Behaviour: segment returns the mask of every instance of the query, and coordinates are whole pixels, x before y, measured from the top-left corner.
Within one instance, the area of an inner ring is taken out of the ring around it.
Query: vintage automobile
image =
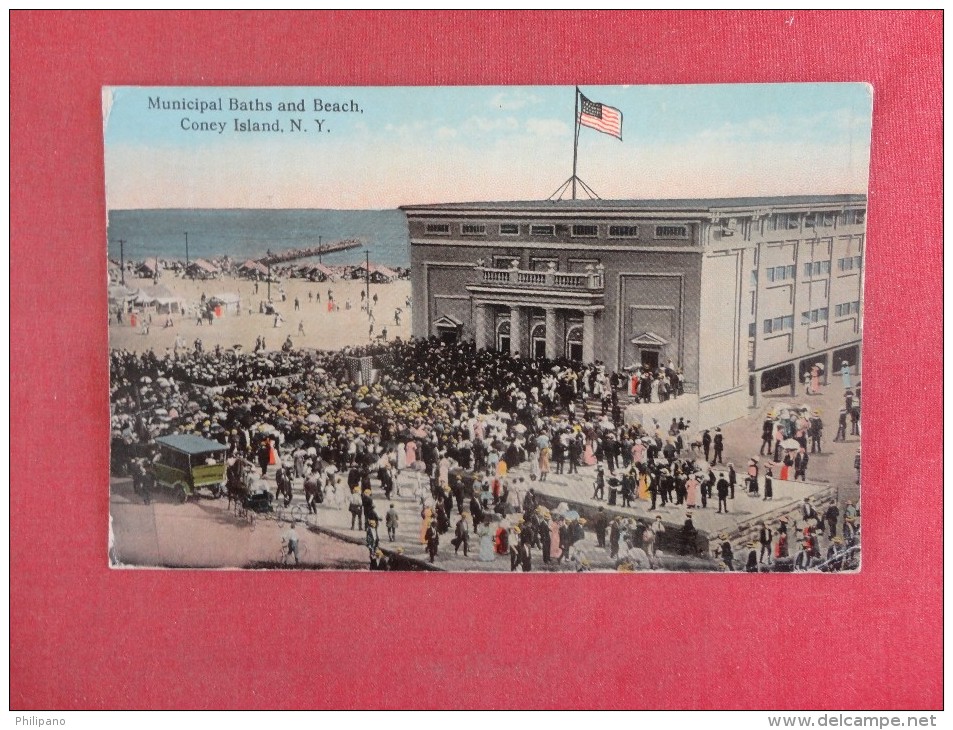
[[[215,498],[221,496],[224,491],[227,447],[217,442],[195,435],[174,434],[155,438],[159,453],[152,462],[150,471],[156,486],[171,489],[176,500],[183,503],[200,489],[208,489]]]

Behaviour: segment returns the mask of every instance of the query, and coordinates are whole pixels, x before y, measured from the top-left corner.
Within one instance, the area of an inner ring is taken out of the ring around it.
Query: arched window
[[[532,341],[532,351],[534,359],[541,359],[546,357],[546,328],[544,324],[537,324],[532,329],[531,339]]]
[[[565,344],[565,356],[569,359],[573,361],[581,362],[583,358],[583,328],[581,324],[568,327]]]
[[[498,351],[508,353],[510,352],[510,340],[511,326],[510,321],[507,319],[499,322],[496,333],[496,345]]]

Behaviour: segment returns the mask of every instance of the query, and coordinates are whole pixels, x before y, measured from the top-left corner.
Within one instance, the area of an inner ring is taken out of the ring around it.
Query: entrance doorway
[[[449,345],[455,344],[459,338],[459,329],[455,327],[451,328],[447,327],[438,328],[438,336],[440,341]]]
[[[641,361],[642,366],[648,368],[653,371],[657,369],[659,365],[659,351],[655,350],[640,349]]]

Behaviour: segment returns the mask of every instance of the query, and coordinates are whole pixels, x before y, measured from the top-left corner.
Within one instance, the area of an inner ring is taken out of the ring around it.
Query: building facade
[[[827,374],[846,360],[855,371],[860,365],[866,201],[865,195],[839,195],[695,200],[565,201],[470,203],[405,206],[410,234],[414,337],[472,338],[479,347],[505,350],[523,357],[564,357],[581,362],[602,362],[611,370],[672,362],[683,369],[686,392],[697,395],[699,422],[711,425],[743,416],[765,391],[788,385],[792,391],[814,364],[821,363]]]

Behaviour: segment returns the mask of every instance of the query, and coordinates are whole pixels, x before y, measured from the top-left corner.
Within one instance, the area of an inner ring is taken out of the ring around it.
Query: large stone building
[[[796,384],[814,363],[823,363],[827,372],[845,360],[856,370],[860,364],[866,195],[840,195],[725,199],[540,201],[465,203],[405,206],[410,235],[415,337],[471,338],[481,347],[502,349],[527,357],[565,357],[586,362],[601,361],[610,369],[673,362],[683,368],[687,393],[697,394],[699,422],[712,425],[744,415],[764,391]]]

